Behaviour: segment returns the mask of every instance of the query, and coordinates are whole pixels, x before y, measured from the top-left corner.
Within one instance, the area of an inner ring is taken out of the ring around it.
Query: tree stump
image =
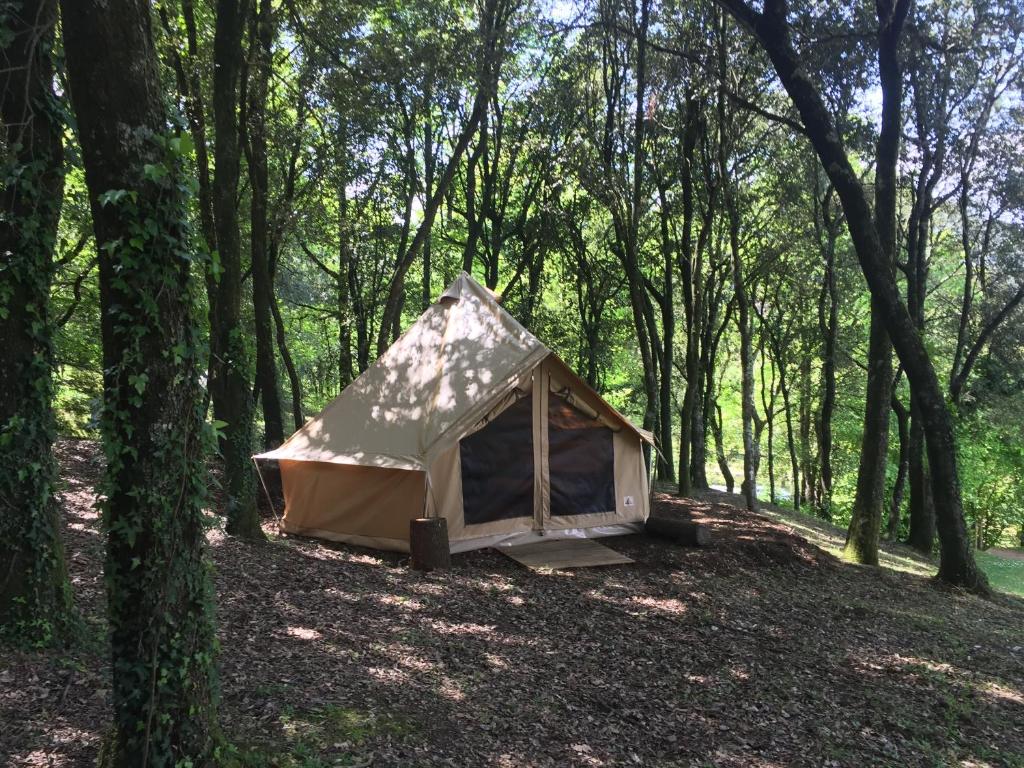
[[[649,517],[645,524],[646,532],[650,535],[668,539],[680,545],[699,547],[708,547],[711,543],[711,535],[709,530],[704,526],[696,522],[658,517]]]
[[[437,569],[446,569],[450,567],[450,551],[446,518],[418,518],[410,521],[410,538],[411,568],[427,572]]]

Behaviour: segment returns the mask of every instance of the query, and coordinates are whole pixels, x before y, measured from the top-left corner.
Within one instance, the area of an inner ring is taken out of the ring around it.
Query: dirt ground
[[[687,549],[638,535],[604,542],[637,560],[634,565],[537,574],[490,550],[455,556],[451,571],[426,575],[410,571],[403,557],[302,539],[276,537],[256,547],[213,533],[220,638],[221,720],[242,765],[275,766],[1024,766],[1024,601],[1003,597],[989,601],[941,590],[920,576],[846,565],[776,522],[738,510],[724,493],[686,501],[660,494],[657,513],[697,517],[713,529],[714,545],[706,550]],[[109,715],[109,675],[103,640],[102,544],[90,489],[100,469],[96,445],[82,441],[60,443],[69,562],[78,605],[88,626],[88,638],[69,652],[0,651],[0,765],[87,766],[93,763]]]

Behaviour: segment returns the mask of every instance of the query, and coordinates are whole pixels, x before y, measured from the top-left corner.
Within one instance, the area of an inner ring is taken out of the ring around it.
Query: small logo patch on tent
[[[635,506],[634,497],[628,495],[624,497],[624,504],[623,502],[624,507],[631,507]]]

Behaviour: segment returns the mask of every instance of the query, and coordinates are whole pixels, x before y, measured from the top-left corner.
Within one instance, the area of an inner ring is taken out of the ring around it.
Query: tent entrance
[[[573,406],[559,395],[553,393],[548,396],[547,454],[550,490],[550,516],[555,517],[615,513],[614,432],[596,418],[591,417]]]
[[[459,445],[464,519],[466,525],[475,525],[511,519],[534,517],[534,454],[533,431],[533,393],[523,397],[500,413],[481,429],[461,440]]]

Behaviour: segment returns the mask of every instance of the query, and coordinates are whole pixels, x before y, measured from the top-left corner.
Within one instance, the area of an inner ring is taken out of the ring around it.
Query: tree
[[[220,445],[224,463],[225,505],[228,532],[244,538],[264,539],[256,504],[254,469],[251,462],[253,435],[253,403],[250,380],[251,364],[242,326],[242,272],[237,204],[240,167],[238,104],[245,2],[241,0],[218,0],[214,44],[214,77],[212,106],[214,115],[214,170],[212,197],[217,243],[214,271],[215,290],[212,298],[210,338],[210,388],[215,418],[224,425]],[[261,300],[265,302],[268,280],[260,279]]]
[[[252,286],[256,341],[256,384],[264,417],[264,448],[274,449],[284,441],[283,419],[274,350],[274,336],[272,312],[273,292],[270,264],[270,227],[268,219],[269,176],[266,125],[267,100],[272,66],[272,52],[276,22],[270,0],[260,0],[258,11],[252,16],[251,33],[253,50],[248,78],[246,144],[251,192],[250,219]]]
[[[27,0],[0,4],[0,88],[0,144],[3,187],[0,193],[0,335],[0,463],[0,578],[0,627],[32,642],[45,643],[65,635],[71,615],[71,598],[58,511],[53,498],[57,470],[51,451],[55,433],[52,374],[52,320],[49,305],[55,243],[63,186],[62,109],[53,92],[53,47],[57,0]]]
[[[885,326],[881,301],[872,295],[871,322],[869,338],[867,388],[864,425],[856,493],[844,551],[846,557],[858,563],[878,565],[878,545],[883,511],[888,454],[889,418],[892,396],[892,344]],[[897,166],[899,155],[903,88],[899,49],[902,32],[910,7],[910,0],[880,0],[876,5],[878,20],[878,60],[882,97],[881,126],[876,146],[874,219],[883,267],[893,274],[895,267],[896,236]]]
[[[205,551],[204,499],[206,434],[199,378],[199,347],[191,272],[196,256],[188,230],[191,190],[182,159],[191,143],[168,124],[155,49],[150,32],[150,5],[144,0],[64,0],[61,5],[71,100],[76,114],[100,263],[104,386],[102,432],[107,465],[103,487],[102,518],[106,539],[105,573],[112,673],[113,729],[100,761],[109,766],[208,764],[212,759],[217,734],[211,582]]]
[[[517,3],[512,0],[479,0],[478,5],[480,49],[475,94],[471,111],[450,154],[446,166],[436,181],[434,188],[423,209],[423,218],[407,247],[400,249],[398,262],[389,284],[382,320],[379,326],[376,348],[378,356],[386,350],[392,339],[390,334],[399,321],[405,276],[429,238],[434,219],[458,169],[461,160],[485,113],[487,105],[498,87],[502,64],[506,51],[508,25],[517,8]]]
[[[718,0],[755,38],[768,55],[779,78],[800,115],[805,131],[840,198],[857,255],[873,299],[878,306],[912,389],[920,398],[920,412],[925,430],[941,544],[939,579],[984,595],[988,593],[987,579],[975,563],[965,525],[953,425],[930,355],[901,297],[864,188],[852,167],[833,117],[793,44],[786,0],[767,0],[759,13],[741,0]]]

